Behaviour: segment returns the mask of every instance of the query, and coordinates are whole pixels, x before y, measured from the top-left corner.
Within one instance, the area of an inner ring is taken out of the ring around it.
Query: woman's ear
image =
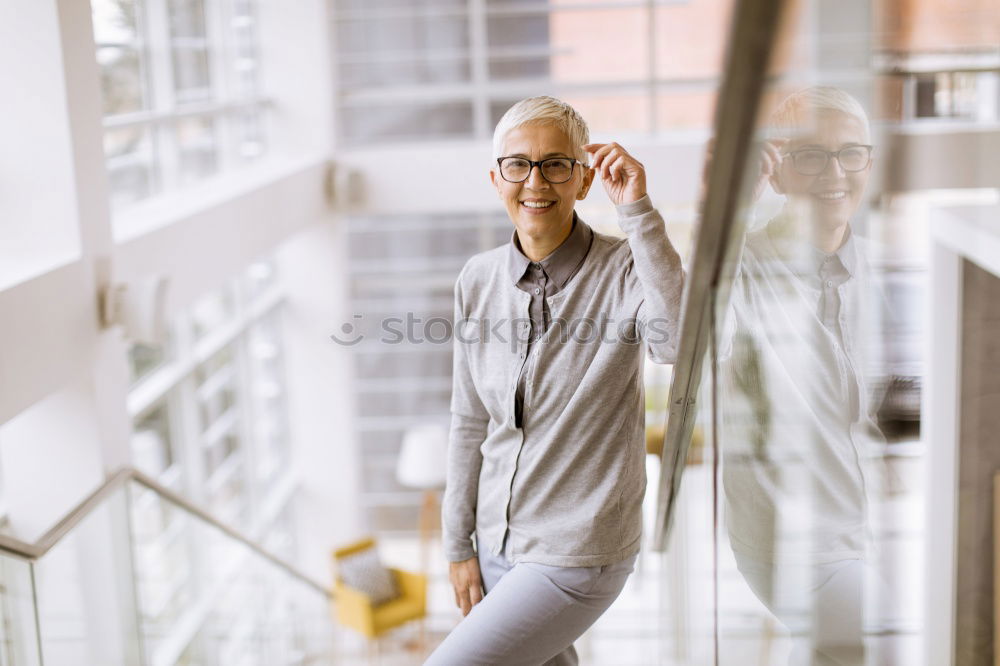
[[[595,174],[594,168],[584,167],[584,175],[582,184],[577,196],[577,200],[581,200],[585,199],[593,182]]]
[[[495,169],[491,168],[489,171],[489,175],[491,183],[497,190],[500,194],[500,183]]]

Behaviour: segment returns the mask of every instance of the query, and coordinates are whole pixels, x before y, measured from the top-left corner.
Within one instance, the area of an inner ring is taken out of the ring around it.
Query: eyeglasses
[[[792,158],[793,169],[798,173],[804,175],[819,175],[825,170],[831,157],[836,158],[842,169],[847,172],[858,172],[867,168],[870,163],[873,146],[867,145],[851,145],[836,151],[828,151],[816,148],[805,148],[783,154]]]
[[[497,161],[502,179],[512,183],[520,183],[528,180],[532,168],[537,165],[543,178],[551,184],[560,184],[566,182],[572,177],[574,167],[578,160],[572,158],[558,157],[544,159],[540,161],[534,161],[519,157],[500,157]],[[588,165],[581,163],[584,168]]]

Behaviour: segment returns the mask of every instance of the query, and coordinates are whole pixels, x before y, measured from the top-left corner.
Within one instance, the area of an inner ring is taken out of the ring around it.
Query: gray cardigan
[[[471,536],[478,532],[479,545],[498,555],[506,537],[510,559],[559,566],[599,566],[617,562],[640,550],[641,506],[646,485],[644,453],[643,343],[654,363],[673,363],[684,274],[680,258],[668,239],[661,217],[647,198],[617,207],[625,240],[596,232],[582,267],[562,291],[548,298],[552,324],[526,355],[530,296],[514,286],[508,269],[506,245],[473,256],[464,266],[455,285],[454,369],[446,489],[442,509],[445,556],[452,562],[476,556]],[[523,428],[513,424],[516,381],[525,363],[527,379]]]

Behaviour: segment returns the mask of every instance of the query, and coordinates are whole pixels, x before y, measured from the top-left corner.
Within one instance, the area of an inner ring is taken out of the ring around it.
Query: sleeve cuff
[[[633,202],[617,205],[616,208],[619,218],[632,217],[645,214],[650,212],[654,209],[650,198],[648,194]]]
[[[471,543],[471,539],[467,542],[449,543],[445,544],[444,551],[445,559],[450,562],[454,562],[463,561],[478,556]]]

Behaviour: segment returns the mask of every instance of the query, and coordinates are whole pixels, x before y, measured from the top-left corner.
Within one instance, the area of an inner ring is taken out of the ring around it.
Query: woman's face
[[[847,224],[860,206],[871,171],[871,162],[859,172],[845,171],[837,160],[830,157],[821,173],[814,175],[803,175],[794,169],[792,156],[785,156],[771,179],[772,186],[778,193],[786,195],[793,210],[808,217],[812,222],[826,228],[838,228]],[[807,136],[796,137],[783,147],[782,154],[809,148],[814,148],[834,152],[849,146],[867,144],[862,123],[851,115],[835,111],[825,111],[815,115],[816,131]]]
[[[576,163],[570,180],[559,184],[551,184],[543,178],[538,167],[532,168],[528,179],[520,183],[511,183],[502,178],[496,166],[490,171],[490,176],[521,239],[530,238],[537,241],[553,238],[566,238],[571,227],[575,201],[585,198],[594,177],[593,170]],[[575,157],[578,149],[564,132],[554,125],[532,123],[513,128],[505,137],[501,157],[517,156],[536,161],[552,157]]]

